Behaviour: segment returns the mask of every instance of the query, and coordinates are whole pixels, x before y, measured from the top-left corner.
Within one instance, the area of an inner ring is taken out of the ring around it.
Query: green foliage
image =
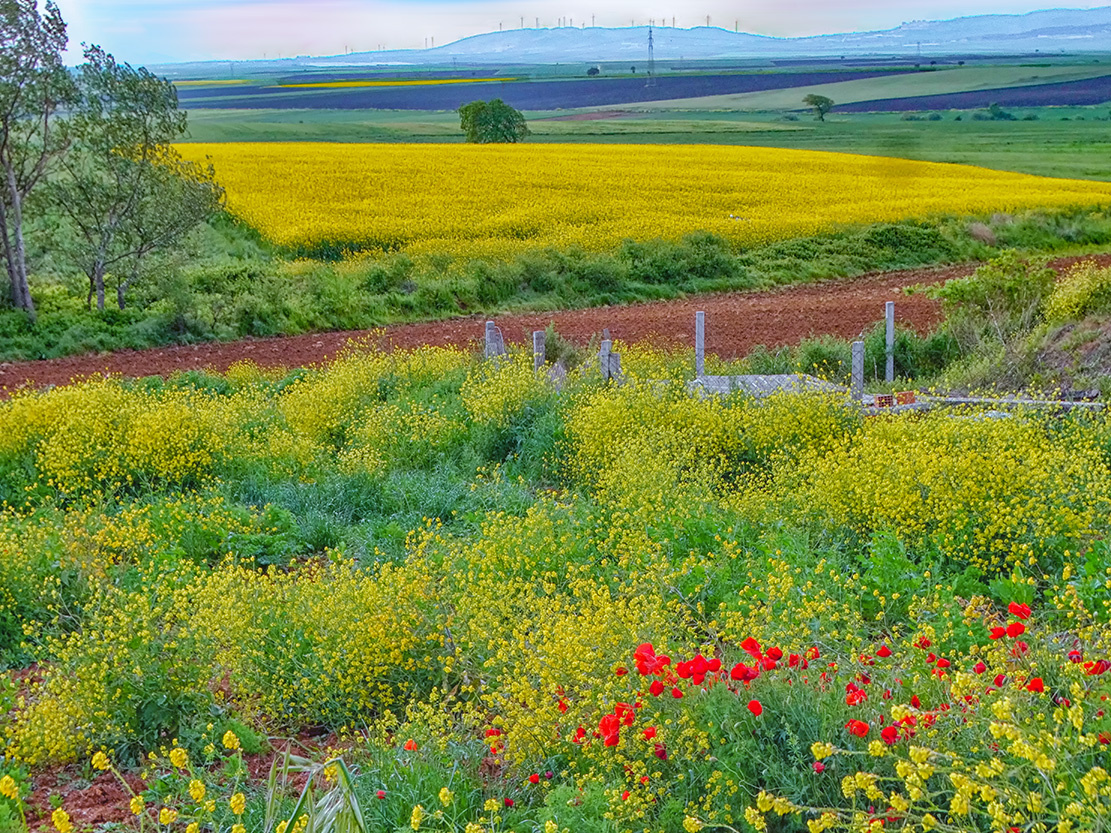
[[[467,142],[484,144],[493,143],[515,143],[524,140],[530,133],[529,129],[523,115],[500,99],[494,99],[488,102],[479,100],[462,106],[458,109],[461,130],[465,133]]]
[[[949,281],[941,286],[928,289],[929,296],[940,299],[953,332],[964,341],[964,349],[970,349],[984,336],[1005,344],[1018,335],[1028,333],[1041,313],[1043,302],[1055,284],[1055,273],[1046,266],[1044,259],[1028,257],[1014,251],[1005,251],[968,277]]]
[[[834,104],[833,100],[825,96],[818,94],[809,94],[802,99],[804,104],[813,109],[818,120],[823,121],[826,114],[830,112]]]
[[[105,310],[105,279],[114,275],[118,307],[124,310],[127,289],[138,280],[149,254],[175,246],[188,232],[223,207],[224,191],[215,183],[213,167],[184,161],[171,145],[186,129],[186,113],[178,109],[174,85],[143,68],[135,69],[116,60],[97,46],[85,49],[85,60],[78,73],[80,95],[63,125],[70,147],[61,159],[62,173],[47,184],[50,207],[65,221],[54,228],[54,240],[59,250],[89,278],[88,301],[96,296],[98,310]]]

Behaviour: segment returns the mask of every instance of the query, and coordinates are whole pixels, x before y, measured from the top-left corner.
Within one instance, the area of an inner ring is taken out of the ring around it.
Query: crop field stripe
[[[335,89],[389,87],[405,87],[492,83],[506,83],[519,80],[515,78],[479,78],[477,79],[372,80],[329,81],[285,84],[277,85],[282,89]]]
[[[935,95],[895,98],[858,102],[837,106],[836,112],[893,112],[984,108],[994,104],[1007,107],[1074,106],[1092,106],[1111,102],[1111,73],[1095,78],[1039,85],[981,90]]]
[[[545,247],[610,251],[627,239],[676,239],[699,230],[721,235],[737,248],[826,231],[837,226],[892,221],[943,214],[968,215],[988,212],[1111,203],[1111,184],[1037,177],[972,167],[847,154],[732,146],[527,144],[511,146],[303,143],[180,144],[185,158],[212,161],[228,193],[230,209],[276,243],[302,254],[335,256],[354,251],[432,253],[502,258]]]
[[[808,94],[825,95],[841,105],[862,102],[944,95],[982,90],[998,90],[1086,80],[1108,74],[1108,69],[1072,66],[1045,68],[1020,67],[970,67],[934,69],[861,79],[813,84],[787,89],[685,99],[653,103],[653,107],[697,110],[723,108],[765,111],[804,109],[802,99]]]
[[[835,80],[864,79],[905,72],[892,69],[878,71],[732,74],[719,75],[660,76],[656,87],[647,88],[643,77],[630,78],[520,81],[505,85],[502,80],[464,85],[427,85],[401,88],[371,87],[344,89],[301,89],[255,86],[240,90],[189,88],[182,90],[180,98],[183,106],[254,109],[285,106],[315,109],[365,109],[454,110],[488,91],[493,92],[515,108],[528,111],[567,109],[789,88]]]

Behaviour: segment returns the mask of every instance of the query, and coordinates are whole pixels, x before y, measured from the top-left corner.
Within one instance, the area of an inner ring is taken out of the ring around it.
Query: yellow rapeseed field
[[[725,237],[739,247],[820,232],[840,225],[890,221],[941,214],[968,215],[989,212],[1111,203],[1111,184],[1037,177],[964,166],[811,151],[717,146],[583,145],[442,145],[291,143],[182,144],[179,151],[190,160],[211,159],[227,191],[231,210],[278,244],[309,250],[320,248],[507,257],[528,248],[578,246],[597,251],[611,249],[626,239],[676,239],[693,231],[709,231]]]
[[[348,88],[381,87],[432,86],[499,82],[508,82],[518,80],[514,78],[468,78],[462,79],[393,79],[371,80],[327,81],[278,85],[284,88]]]

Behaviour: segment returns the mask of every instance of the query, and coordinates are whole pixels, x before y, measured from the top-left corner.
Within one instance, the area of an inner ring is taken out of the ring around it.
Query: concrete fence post
[[[891,301],[887,301],[885,311],[886,349],[886,361],[885,380],[889,383],[894,382],[895,376],[894,348],[895,338],[895,304]]]
[[[695,352],[696,376],[700,377],[705,374],[705,331],[706,315],[704,311],[696,311],[695,334]]]
[[[600,368],[603,380],[610,380],[611,364],[610,358],[612,349],[612,341],[608,339],[601,341],[599,356]]]
[[[500,331],[494,321],[487,321],[485,328],[485,356],[487,359],[499,357],[505,355],[505,349],[504,340]]]
[[[865,345],[863,341],[856,341],[852,343],[852,357],[851,380],[850,390],[853,401],[857,403],[861,402],[863,398],[864,375]]]
[[[496,356],[497,334],[496,326],[494,321],[487,321],[485,327],[485,357],[488,359]]]
[[[545,330],[533,331],[534,371],[538,372],[546,364]]]

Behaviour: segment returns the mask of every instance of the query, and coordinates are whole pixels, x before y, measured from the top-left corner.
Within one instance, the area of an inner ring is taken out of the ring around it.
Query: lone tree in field
[[[24,205],[31,191],[44,179],[53,161],[65,150],[66,141],[55,128],[54,120],[58,109],[72,102],[74,94],[73,82],[63,63],[62,53],[67,43],[66,26],[55,3],[49,0],[40,14],[36,0],[0,0],[0,179],[0,244],[10,285],[10,301],[15,308],[24,310],[34,321],[35,311],[29,288],[24,237]]]
[[[144,259],[154,251],[171,247],[223,206],[224,192],[215,182],[213,168],[184,161],[171,145],[186,129],[186,114],[179,110],[174,84],[144,69],[120,63],[100,48],[92,45],[85,50],[85,62],[78,71],[79,96],[65,125],[72,145],[62,160],[60,174],[49,185],[49,200],[66,225],[63,250],[89,277],[89,305],[95,295],[98,310],[105,308],[105,279],[114,276],[118,307],[124,309],[127,290],[140,274]]]
[[[473,143],[516,143],[531,134],[521,112],[506,104],[500,99],[495,99],[489,102],[478,100],[458,108],[461,129],[465,132],[467,141]]]
[[[816,115],[818,120],[824,122],[824,116],[831,110],[834,105],[834,101],[825,96],[814,94],[809,94],[803,99],[803,103],[812,108]]]

